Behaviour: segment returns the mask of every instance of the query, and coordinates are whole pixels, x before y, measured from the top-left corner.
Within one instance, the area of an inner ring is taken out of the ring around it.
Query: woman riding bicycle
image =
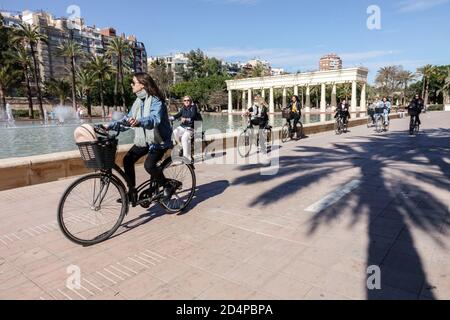
[[[174,137],[178,144],[182,143],[181,144],[183,149],[183,156],[187,159],[191,159],[191,140],[194,135],[194,127],[195,121],[200,120],[201,116],[197,106],[193,102],[191,96],[185,96],[183,99],[183,107],[177,114],[170,118],[171,121],[173,121],[181,118],[181,124],[178,128],[174,130]]]
[[[163,157],[167,150],[172,148],[172,129],[169,121],[168,112],[162,95],[154,80],[147,73],[136,73],[133,78],[132,87],[133,92],[137,97],[126,119],[128,125],[134,129],[135,133],[134,145],[124,158],[123,162],[125,173],[129,179],[131,200],[136,198],[136,186],[135,165],[138,160],[147,155],[145,163],[145,169],[160,186],[164,186],[164,192],[163,197],[168,199],[172,195],[173,191],[169,184],[166,185],[166,180],[162,171],[157,164]],[[103,127],[108,130],[121,131],[128,130],[121,125],[122,121],[113,122]]]
[[[337,107],[335,117],[334,116],[335,120],[338,116],[342,118],[344,124],[345,124],[349,121],[347,120],[350,119],[349,106],[346,100],[345,99],[340,102]]]
[[[410,133],[412,136],[413,132],[411,129],[413,128],[413,121],[415,117],[416,121],[420,127],[421,123],[419,116],[424,108],[424,102],[417,93],[414,98],[410,103],[408,107],[408,112],[411,117],[410,129]]]
[[[248,109],[246,114],[251,115],[250,124],[255,126],[259,126],[260,129],[265,129],[268,125],[269,118],[268,115],[268,110],[266,102],[258,95],[254,97],[254,102],[253,106]]]
[[[292,95],[291,101],[288,107],[287,108],[290,112],[290,116],[287,120],[288,124],[289,122],[289,127],[291,128],[297,128],[297,126],[301,118],[301,107],[298,96],[294,95],[293,97]],[[292,127],[291,125],[291,121],[293,120],[294,122],[294,126]]]

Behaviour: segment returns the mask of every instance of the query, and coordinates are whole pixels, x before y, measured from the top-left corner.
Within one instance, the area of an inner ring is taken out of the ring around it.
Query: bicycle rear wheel
[[[58,207],[58,223],[64,235],[70,240],[75,243],[83,245],[93,245],[108,239],[120,226],[127,212],[128,202],[126,192],[122,185],[109,175],[101,173],[96,173],[82,177],[70,185],[62,197]]]
[[[246,130],[239,135],[237,144],[238,146],[238,151],[240,156],[244,158],[248,156],[251,150],[253,143],[252,139],[252,135],[249,130]]]
[[[191,164],[187,163],[186,159],[182,158],[180,159],[172,159],[166,160],[166,162],[162,164],[163,174],[173,188],[174,192],[170,199],[165,201],[161,200],[159,202],[162,207],[169,213],[178,213],[186,209],[186,208],[191,202],[194,196],[196,187],[196,177],[194,168]]]

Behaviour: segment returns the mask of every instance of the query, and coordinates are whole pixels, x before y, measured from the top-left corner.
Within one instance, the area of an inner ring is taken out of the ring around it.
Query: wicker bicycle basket
[[[109,139],[99,139],[99,141],[91,142],[85,142],[77,143],[80,153],[81,157],[84,161],[85,167],[92,169],[110,169],[114,167],[117,148],[118,143],[117,139],[113,140]]]

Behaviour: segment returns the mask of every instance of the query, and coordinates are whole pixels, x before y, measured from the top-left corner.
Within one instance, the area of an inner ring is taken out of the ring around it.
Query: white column
[[[265,96],[266,98],[265,93],[265,89],[261,89],[261,96],[265,101]]]
[[[332,111],[334,112],[337,106],[337,87],[336,83],[333,83],[332,91],[331,102]]]
[[[242,112],[245,112],[246,110],[246,92],[247,91],[243,90],[242,95]]]
[[[310,92],[310,88],[309,84],[306,88],[306,94],[305,111],[306,113],[310,113],[311,111],[311,107]]]
[[[361,112],[365,112],[367,108],[366,103],[366,83],[363,83],[361,92],[360,109]]]
[[[294,95],[297,96],[298,96],[298,86],[294,86]]]
[[[252,101],[253,100],[252,97],[253,99],[252,95],[252,91],[250,88],[248,91],[248,108],[251,108],[253,104]]]
[[[352,83],[352,90],[351,107],[351,112],[356,112],[357,104],[357,83],[358,82],[354,81]]]
[[[282,108],[286,108],[287,106],[287,90],[284,86],[283,90],[282,103]]]
[[[274,89],[272,86],[270,89],[270,94],[269,109],[269,113],[273,114],[275,112],[274,99]]]
[[[228,93],[228,113],[231,114],[233,110],[231,109],[233,109],[232,102],[232,90],[229,90]]]
[[[326,112],[326,85],[327,84],[323,83],[321,85],[321,99],[320,108],[320,112]]]

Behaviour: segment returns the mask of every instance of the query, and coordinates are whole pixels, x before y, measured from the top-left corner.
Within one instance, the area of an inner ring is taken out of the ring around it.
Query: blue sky
[[[17,11],[42,9],[58,16],[68,16],[66,10],[71,5],[79,6],[86,23],[100,27],[113,26],[120,32],[135,34],[145,43],[149,55],[159,55],[199,48],[211,55],[230,61],[243,61],[253,58],[260,58],[270,61],[274,67],[281,67],[291,72],[317,69],[319,56],[331,52],[337,52],[344,60],[344,67],[364,65],[370,69],[370,81],[374,78],[377,69],[383,65],[399,64],[412,71],[425,64],[450,64],[450,0],[351,0],[341,1],[319,0],[312,1],[286,0],[158,0],[147,1],[58,0],[0,0],[0,9]],[[371,30],[367,29],[367,8],[371,5],[377,5],[381,11],[381,30]]]

